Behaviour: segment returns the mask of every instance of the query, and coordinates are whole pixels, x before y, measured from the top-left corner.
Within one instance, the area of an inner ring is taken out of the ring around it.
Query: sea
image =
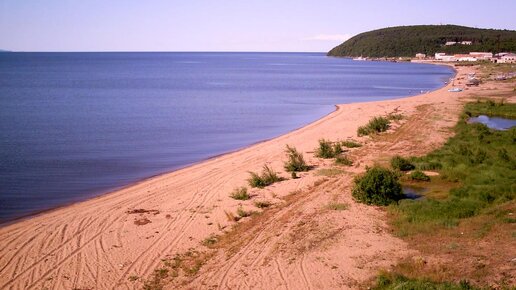
[[[278,136],[308,124],[335,110],[335,104],[383,100],[410,96],[441,87],[454,73],[450,68],[425,64],[359,61],[343,58],[327,57],[324,53],[144,52],[55,53],[13,53],[0,53],[0,224],[50,209],[97,196],[151,176],[181,168],[217,155],[233,151],[251,144]]]

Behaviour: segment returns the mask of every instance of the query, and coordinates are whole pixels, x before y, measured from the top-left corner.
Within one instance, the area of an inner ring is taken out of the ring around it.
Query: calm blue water
[[[481,115],[477,117],[473,117],[469,119],[469,122],[474,123],[480,123],[485,125],[489,128],[497,130],[507,130],[511,128],[516,126],[516,120],[497,117],[489,117],[485,115]]]
[[[0,222],[60,205],[88,198],[147,177],[184,166],[200,160],[282,134],[311,122],[334,110],[333,104],[377,100],[410,95],[440,87],[453,73],[446,67],[417,64],[378,62],[358,62],[345,59],[329,58],[317,53],[0,53]]]

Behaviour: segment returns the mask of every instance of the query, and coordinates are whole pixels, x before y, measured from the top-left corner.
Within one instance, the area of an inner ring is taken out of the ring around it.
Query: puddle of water
[[[404,194],[407,199],[416,200],[420,200],[424,198],[423,194],[427,192],[429,190],[427,189],[422,187],[410,186],[402,186],[402,189]]]
[[[490,117],[483,115],[481,115],[477,117],[473,117],[469,118],[468,122],[471,123],[481,123],[485,125],[489,128],[497,130],[507,130],[511,128],[512,127],[516,126],[516,120],[497,117]]]

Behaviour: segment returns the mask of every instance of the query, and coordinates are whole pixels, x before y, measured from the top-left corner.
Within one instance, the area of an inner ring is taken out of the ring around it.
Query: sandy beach
[[[353,202],[350,191],[353,176],[364,171],[367,165],[384,162],[392,155],[420,155],[439,147],[451,134],[462,107],[462,99],[483,91],[494,92],[510,89],[486,83],[459,93],[447,92],[451,84],[430,93],[396,100],[338,105],[336,111],[313,123],[277,138],[176,171],[151,178],[109,194],[37,215],[0,228],[0,289],[141,289],[165,263],[177,257],[195,266],[191,272],[183,271],[176,277],[167,276],[163,281],[165,288],[206,289],[334,289],[353,288],[375,275],[379,269],[388,267],[401,258],[419,253],[409,249],[405,243],[392,235],[385,221],[386,210]],[[331,160],[315,158],[313,152],[321,138],[334,141],[353,139],[365,145],[359,148],[349,149],[348,155],[354,162],[353,167],[336,167]],[[248,171],[260,171],[265,163],[287,179],[262,189],[250,189],[252,199],[245,201],[234,200],[228,196],[235,187],[247,186]],[[356,130],[372,117],[391,113],[403,114],[404,119],[394,123],[388,133],[373,138],[356,136]],[[296,147],[314,169],[300,174],[298,179],[291,179],[283,168],[286,144]],[[237,222],[231,219],[240,208],[264,213],[244,218]],[[457,67],[456,80],[476,70],[472,67]],[[346,203],[348,208],[341,211],[329,210],[327,205],[332,202]],[[217,246],[209,247],[204,241],[211,236],[219,236]],[[272,204],[268,209],[260,209],[255,206],[255,201],[266,201]],[[455,85],[462,86],[457,80]]]

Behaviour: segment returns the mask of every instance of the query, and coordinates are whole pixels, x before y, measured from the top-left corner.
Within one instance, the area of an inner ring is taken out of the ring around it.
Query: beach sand
[[[176,171],[151,178],[109,194],[37,215],[0,228],[0,289],[141,289],[144,282],[154,279],[156,286],[166,282],[166,289],[187,288],[322,289],[353,288],[376,274],[379,269],[396,263],[397,259],[418,253],[408,249],[405,243],[392,235],[386,224],[385,209],[354,203],[350,192],[353,176],[364,171],[366,165],[385,162],[392,155],[424,154],[440,146],[451,134],[461,109],[461,98],[489,88],[484,85],[458,93],[448,93],[450,85],[429,93],[397,100],[339,105],[336,111],[307,126],[277,138]],[[333,141],[354,138],[365,145],[348,152],[355,165],[336,170],[331,160],[315,159],[313,152],[322,137]],[[251,189],[252,199],[245,201],[234,200],[228,196],[235,187],[247,185],[248,171],[260,171],[265,163],[288,179],[262,189]],[[357,127],[366,123],[372,116],[385,115],[393,112],[404,115],[406,119],[395,123],[388,133],[373,138],[356,136]],[[315,168],[293,180],[284,170],[286,144],[296,147]],[[257,201],[267,201],[273,204],[260,215],[244,218],[238,222],[230,220],[239,207],[249,210],[262,211],[253,204]],[[156,269],[165,268],[164,263],[185,260],[155,277]],[[473,67],[458,67],[456,79],[474,71]],[[211,235],[221,236],[212,248],[202,244]],[[327,205],[332,202],[346,204],[346,210],[332,210]],[[172,269],[182,269],[175,278]]]

